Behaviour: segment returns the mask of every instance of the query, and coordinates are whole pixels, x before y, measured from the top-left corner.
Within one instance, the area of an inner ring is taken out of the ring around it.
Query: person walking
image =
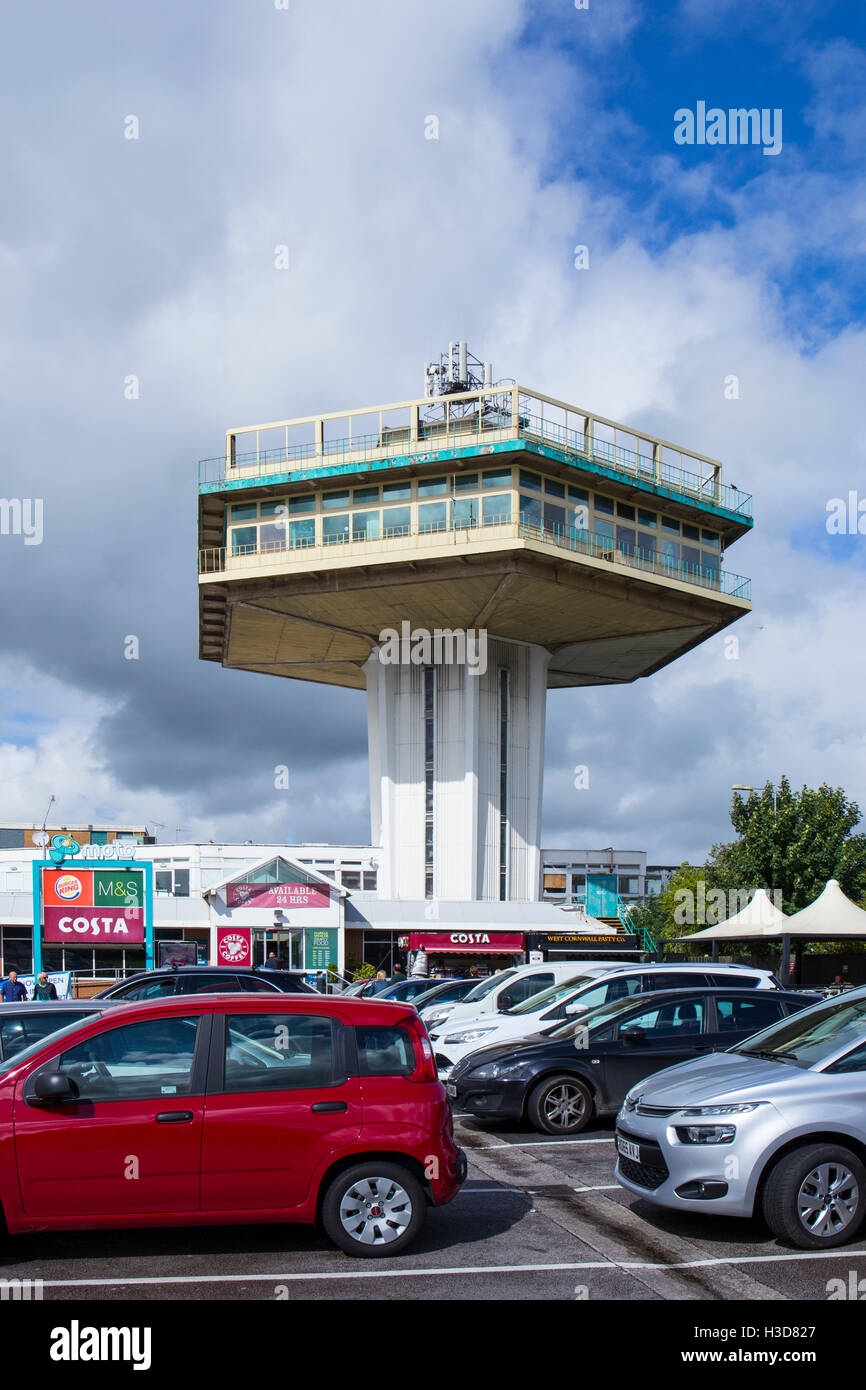
[[[18,972],[12,967],[7,977],[0,986],[0,999],[4,1003],[26,1001],[28,997],[25,986],[18,979]]]
[[[390,982],[385,970],[381,969],[376,972],[374,983],[374,988],[373,993],[377,994],[387,987]]]
[[[31,997],[33,1001],[37,1001],[58,1000],[57,990],[54,984],[48,980],[47,973],[43,971],[38,974]]]
[[[404,970],[398,959],[394,966],[390,981],[391,984],[396,984],[406,980],[406,975]]]

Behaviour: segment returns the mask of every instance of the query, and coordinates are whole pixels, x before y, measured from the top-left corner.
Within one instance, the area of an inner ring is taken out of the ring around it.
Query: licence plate
[[[457,1094],[457,1086],[451,1081],[445,1083],[445,1088],[449,1097],[456,1098]]]
[[[640,1162],[640,1150],[639,1145],[617,1135],[617,1150],[623,1156],[636,1162]]]

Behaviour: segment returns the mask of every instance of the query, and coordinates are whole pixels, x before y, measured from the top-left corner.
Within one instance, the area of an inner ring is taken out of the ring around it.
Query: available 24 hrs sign
[[[98,870],[75,868],[43,869],[43,938],[46,943],[139,944],[145,941],[144,875],[141,869]]]

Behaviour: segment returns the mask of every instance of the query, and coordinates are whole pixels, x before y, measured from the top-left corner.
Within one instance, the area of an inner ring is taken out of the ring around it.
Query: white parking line
[[[606,1260],[478,1266],[380,1269],[300,1273],[296,1272],[221,1274],[104,1279],[42,1280],[42,1288],[117,1288],[142,1286],[269,1282],[278,1283],[418,1277],[460,1277],[471,1274],[546,1273],[604,1270],[624,1272],[654,1270],[683,1270],[725,1265],[791,1262],[814,1260],[866,1258],[866,1249],[852,1250],[843,1248],[826,1251],[716,1257],[699,1260],[672,1262],[635,1262]]]
[[[523,1141],[512,1143],[499,1143],[482,1146],[466,1147],[468,1157],[473,1153],[483,1153],[493,1149],[508,1149],[520,1147],[543,1147],[582,1144],[599,1144],[606,1143],[611,1144],[615,1142],[613,1136],[609,1138],[597,1138],[565,1140],[553,1138],[549,1140]]]
[[[615,1190],[619,1189],[619,1184],[615,1183],[613,1184],[579,1186],[572,1189],[576,1192],[585,1192],[598,1191]]]

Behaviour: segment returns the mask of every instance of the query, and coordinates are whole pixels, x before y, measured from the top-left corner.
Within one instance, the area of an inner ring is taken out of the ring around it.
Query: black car
[[[144,1000],[182,993],[245,992],[316,993],[305,981],[302,975],[293,972],[252,967],[180,966],[139,973],[106,988],[94,997],[100,999]]]
[[[453,1070],[445,1086],[456,1107],[475,1115],[516,1120],[527,1118],[536,1129],[552,1135],[574,1134],[583,1129],[594,1115],[616,1114],[631,1086],[652,1073],[710,1051],[725,1050],[780,1019],[818,1002],[820,996],[786,991],[706,987],[658,991],[604,1004],[542,1034],[483,1048],[466,1056]]]
[[[4,1061],[33,1044],[41,1041],[53,1033],[85,1018],[105,1011],[105,1000],[98,1003],[83,1000],[58,1000],[11,1003],[0,1006],[0,1060]]]
[[[416,1009],[423,999],[425,1007],[430,997],[438,993],[437,986],[448,990],[447,999],[459,1000],[479,981],[475,980],[459,981],[438,981],[427,978],[412,977],[384,985],[377,993],[374,981],[356,996],[381,1002],[411,1003]]]

